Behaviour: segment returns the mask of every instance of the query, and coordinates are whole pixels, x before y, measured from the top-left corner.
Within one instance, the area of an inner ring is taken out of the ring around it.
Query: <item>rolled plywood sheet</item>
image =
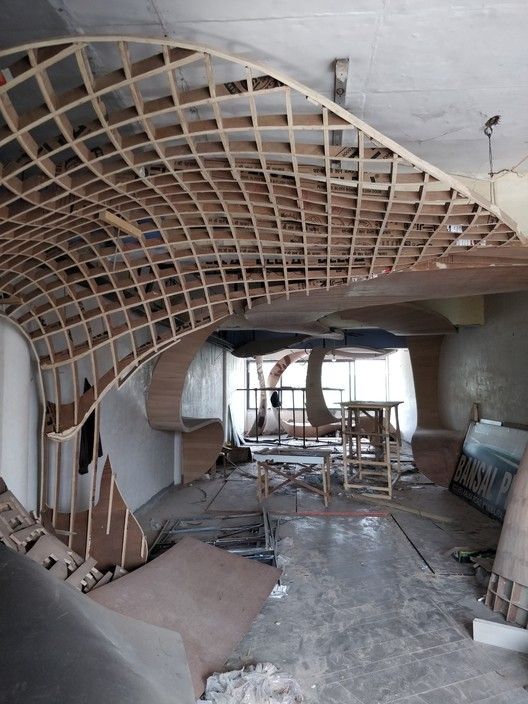
[[[121,702],[137,704],[196,704],[182,639],[177,632],[142,622],[105,608],[70,586],[58,580],[40,565],[0,544],[0,662],[1,700],[13,704],[54,704],[74,701],[80,704],[114,704]]]

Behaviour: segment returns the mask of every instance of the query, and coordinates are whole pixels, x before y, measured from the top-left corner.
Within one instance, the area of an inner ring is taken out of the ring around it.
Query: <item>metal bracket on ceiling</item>
[[[347,83],[349,67],[349,59],[347,58],[335,59],[334,69],[335,73],[334,84],[334,102],[338,104],[341,107],[345,108]],[[335,130],[332,133],[332,146],[340,146],[342,143],[343,135],[343,131]]]

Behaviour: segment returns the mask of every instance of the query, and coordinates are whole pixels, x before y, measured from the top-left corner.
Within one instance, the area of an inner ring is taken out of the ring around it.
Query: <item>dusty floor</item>
[[[344,496],[336,480],[329,512],[346,511],[356,514],[346,517],[307,517],[295,512],[325,511],[321,498],[298,488],[271,496],[267,503],[268,510],[281,512],[279,557],[288,594],[280,599],[269,599],[250,631],[227,663],[228,668],[266,660],[290,672],[303,686],[306,703],[333,704],[453,704],[477,702],[488,704],[516,704],[528,701],[528,657],[471,641],[471,623],[474,616],[501,621],[476,599],[484,594],[469,566],[457,564],[449,554],[453,547],[487,547],[495,545],[501,527],[419,474],[409,474],[402,481],[391,504],[381,507]],[[259,510],[251,465],[244,465],[224,479],[203,480],[183,489],[173,488],[153,500],[137,514],[151,541],[166,519],[214,512]],[[423,512],[420,516],[400,507]],[[379,511],[387,515],[368,516]]]

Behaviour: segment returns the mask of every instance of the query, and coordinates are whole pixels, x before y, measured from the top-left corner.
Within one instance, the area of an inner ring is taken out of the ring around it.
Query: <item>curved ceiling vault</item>
[[[338,106],[292,80],[243,59],[199,47],[149,39],[110,37],[78,37],[37,43],[0,52],[0,144],[2,164],[0,191],[0,293],[3,309],[30,337],[40,360],[54,433],[65,435],[74,431],[110,386],[188,332],[278,296],[329,289],[395,271],[427,267],[432,261],[486,246],[505,247],[522,243],[514,223],[450,176],[424,162]],[[82,379],[92,379],[92,390],[82,394]],[[334,132],[343,132],[342,145],[333,146]]]

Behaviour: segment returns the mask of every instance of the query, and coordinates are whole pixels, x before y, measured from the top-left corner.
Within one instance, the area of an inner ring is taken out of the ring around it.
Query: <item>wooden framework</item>
[[[40,362],[49,410],[47,432],[60,439],[75,433],[106,392],[148,358],[164,350],[185,334],[216,322],[256,301],[270,302],[274,297],[325,289],[393,271],[428,267],[432,261],[485,246],[506,247],[522,243],[515,224],[461,183],[406,151],[337,105],[292,80],[243,59],[198,47],[153,39],[82,37],[40,42],[0,52],[0,220],[0,307],[31,338]],[[82,379],[89,378],[92,389],[83,393]],[[494,262],[484,257],[482,267]]]
[[[266,499],[272,494],[289,485],[298,486],[323,497],[325,507],[327,507],[331,496],[331,451],[296,448],[286,449],[270,449],[253,452],[257,470],[257,496],[260,502]],[[304,480],[305,475],[320,474],[322,484],[321,488]],[[269,479],[278,476],[282,481],[274,485]]]
[[[364,489],[380,498],[392,499],[392,487],[401,474],[400,456],[401,437],[399,424],[398,406],[401,402],[390,401],[384,402],[348,401],[342,404],[342,445],[344,484],[344,489]],[[368,483],[363,482],[365,477],[383,480],[380,484]],[[392,462],[396,463],[397,471],[396,480],[392,478]],[[394,408],[395,427],[391,427],[391,413]],[[350,472],[353,476],[350,482]]]

